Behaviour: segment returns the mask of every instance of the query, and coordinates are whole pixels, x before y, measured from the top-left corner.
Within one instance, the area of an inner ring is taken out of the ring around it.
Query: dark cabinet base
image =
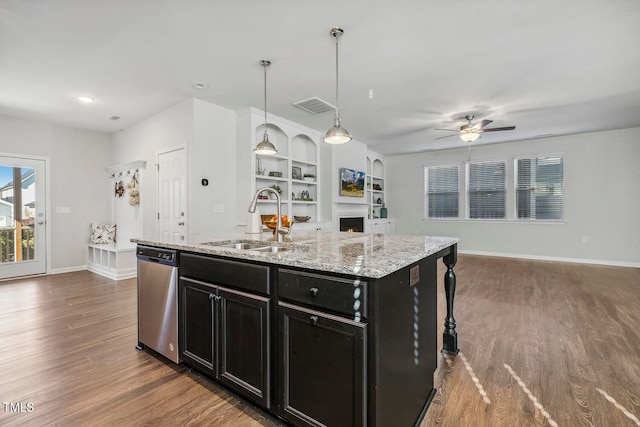
[[[364,427],[419,426],[435,393],[433,376],[437,366],[437,260],[443,256],[448,269],[445,278],[447,313],[443,351],[457,353],[457,338],[453,313],[456,249],[454,245],[381,278],[372,279],[346,275],[336,275],[290,267],[280,268],[189,254],[182,255],[181,276],[181,346],[185,363],[197,369],[290,424],[297,426],[360,426]]]
[[[358,323],[342,318],[280,302],[278,307],[279,315],[280,360],[279,371],[279,399],[278,414],[283,418],[300,426],[315,426],[322,425],[339,427],[366,426],[366,369],[367,365],[366,348],[366,324]]]
[[[253,401],[267,409],[271,407],[271,382],[270,307],[269,298],[229,289],[185,277],[181,277],[180,282],[181,293],[182,355],[183,361],[213,379],[217,380],[244,397]]]

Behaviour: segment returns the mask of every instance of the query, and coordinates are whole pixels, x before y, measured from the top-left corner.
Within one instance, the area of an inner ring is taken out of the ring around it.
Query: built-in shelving
[[[396,220],[392,218],[383,218],[381,214],[381,210],[385,205],[385,194],[386,189],[383,157],[377,153],[369,152],[367,156],[366,189],[366,197],[369,210],[367,224],[364,230],[369,233],[382,234],[394,234]]]
[[[321,221],[319,205],[320,188],[319,145],[321,133],[273,115],[267,115],[267,130],[270,140],[279,151],[274,155],[257,155],[252,150],[262,138],[264,133],[264,112],[251,108],[239,114],[238,128],[239,142],[238,155],[239,171],[247,171],[248,179],[242,178],[239,184],[240,196],[246,192],[246,197],[238,197],[238,212],[244,213],[252,196],[259,188],[277,186],[280,190],[282,213],[292,218],[296,216],[309,216],[311,223]],[[276,213],[276,198],[271,192],[265,192],[266,199],[259,199],[258,208],[263,215]],[[244,218],[239,218],[240,223],[244,223]],[[314,176],[305,178],[305,174]]]
[[[88,244],[88,260],[87,269],[93,272],[110,278],[116,280],[131,278],[137,276],[136,251],[136,246],[132,243],[127,242],[125,243],[103,244]]]
[[[382,159],[378,157],[373,153],[369,153],[367,160],[366,189],[366,197],[369,208],[369,219],[380,218],[380,209],[385,205],[385,192],[384,169],[384,165]]]

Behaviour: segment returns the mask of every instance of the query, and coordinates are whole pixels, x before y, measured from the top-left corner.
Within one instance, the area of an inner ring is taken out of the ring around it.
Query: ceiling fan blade
[[[455,135],[445,135],[447,136],[437,137],[439,138],[434,138],[434,140],[438,140],[451,137],[453,136],[457,136]]]
[[[515,128],[515,126],[507,126],[509,127],[490,128],[481,129],[480,132],[488,132],[501,131],[514,130]]]
[[[445,131],[455,132],[459,132],[459,130],[439,128],[435,128],[434,130]]]
[[[475,124],[471,127],[471,130],[479,130],[483,128],[494,121],[491,120],[485,119]]]

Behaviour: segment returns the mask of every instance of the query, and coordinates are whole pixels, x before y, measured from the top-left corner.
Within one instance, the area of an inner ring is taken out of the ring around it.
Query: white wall
[[[50,232],[50,268],[52,273],[84,269],[87,261],[87,244],[89,240],[91,222],[108,222],[111,216],[111,208],[108,197],[96,188],[103,188],[106,177],[105,168],[111,165],[111,137],[107,134],[77,129],[36,121],[0,116],[0,152],[49,158],[51,171],[50,177],[49,196],[51,201],[50,212],[47,222]],[[56,207],[70,207],[70,213],[56,213]]]
[[[187,229],[190,236],[208,235],[228,230],[235,222],[235,147],[236,117],[233,111],[197,99],[189,99],[154,115],[114,135],[112,164],[119,164],[140,160],[147,162],[140,198],[143,215],[142,237],[152,239],[157,238],[157,171],[156,166],[158,153],[177,147],[185,147],[187,156],[187,190],[188,194]],[[209,179],[209,186],[204,188],[201,184],[202,177]],[[223,212],[214,213],[216,207]]]
[[[194,100],[194,137],[188,151],[189,159],[189,215],[191,224],[189,230],[190,236],[210,236],[216,233],[228,232],[235,229],[237,216],[236,211],[237,198],[236,185],[236,133],[237,125],[235,112],[231,110],[200,100]],[[201,183],[202,178],[208,179],[209,185],[205,187]]]
[[[120,132],[113,134],[113,141],[112,164],[117,165],[140,160],[146,161],[146,167],[143,174],[143,180],[140,192],[140,206],[142,213],[142,228],[140,237],[157,238],[157,181],[158,177],[156,165],[158,153],[179,147],[187,147],[193,139],[193,100],[187,100],[158,113]]]
[[[459,250],[468,252],[596,262],[618,265],[640,266],[640,166],[640,128],[636,128],[481,146],[471,146],[471,161],[506,159],[510,168],[508,177],[512,177],[513,156],[563,153],[565,161],[565,224],[546,224],[511,221],[424,221],[424,188],[423,166],[464,161],[468,158],[467,148],[388,157],[386,162],[387,184],[386,198],[390,216],[397,218],[397,234],[444,235],[460,237]],[[583,236],[587,236],[587,243],[580,243]],[[507,203],[513,203],[512,191]]]

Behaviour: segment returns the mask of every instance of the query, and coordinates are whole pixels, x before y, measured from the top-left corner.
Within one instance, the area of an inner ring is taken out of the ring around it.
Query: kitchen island
[[[179,273],[180,353],[183,361],[291,424],[303,426],[406,426],[419,425],[434,394],[433,375],[437,365],[437,260],[442,258],[447,268],[444,282],[448,301],[442,352],[454,354],[458,352],[453,307],[457,238],[418,236],[401,236],[355,233],[308,232],[295,234],[292,242],[275,243],[270,234],[221,236],[196,242],[170,243],[140,239],[134,241],[141,245],[179,250]]]

